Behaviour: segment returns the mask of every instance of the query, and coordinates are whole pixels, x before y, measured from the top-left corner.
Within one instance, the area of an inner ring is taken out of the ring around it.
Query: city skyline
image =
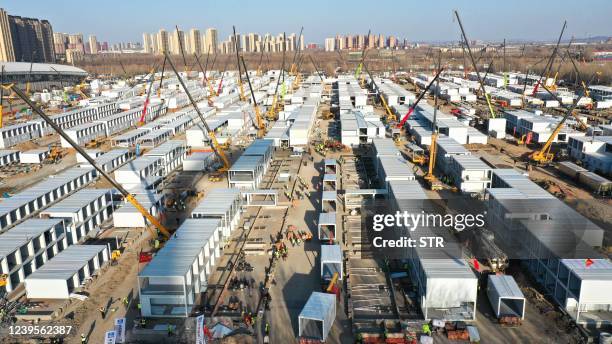
[[[314,43],[323,46],[325,38],[334,37],[340,32],[354,34],[365,34],[369,29],[387,36],[404,37],[412,42],[435,42],[459,40],[458,24],[452,20],[452,9],[458,9],[466,23],[466,29],[472,39],[488,41],[515,40],[549,41],[554,40],[562,24],[561,17],[568,20],[567,36],[583,37],[611,35],[612,27],[606,15],[612,11],[612,3],[602,0],[592,1],[589,6],[565,0],[558,1],[553,7],[543,3],[520,0],[507,4],[489,3],[482,1],[457,1],[444,0],[435,4],[397,3],[385,0],[374,5],[360,0],[349,3],[332,3],[316,0],[297,5],[290,18],[281,14],[285,9],[279,1],[269,1],[265,4],[201,3],[194,1],[184,1],[173,5],[172,11],[168,11],[167,3],[152,1],[143,9],[140,3],[128,3],[111,0],[103,5],[91,4],[98,16],[78,16],[79,6],[74,6],[74,1],[60,0],[52,2],[41,2],[35,7],[22,3],[3,4],[5,10],[13,15],[48,19],[58,32],[82,32],[85,36],[94,35],[101,41],[116,42],[142,42],[142,32],[155,32],[161,27],[173,28],[176,24],[182,29],[216,27],[221,38],[231,34],[231,26],[236,25],[239,32],[297,32],[300,26],[304,26],[305,44]],[[504,13],[503,20],[492,21],[492,16]],[[134,21],[134,12],[149,20]],[[427,13],[428,20],[413,13]],[[113,16],[113,26],[107,24],[109,16]],[[268,16],[275,20],[254,20]],[[220,16],[213,13],[231,13],[232,15]],[[383,11],[383,8],[396,8],[392,11]],[[74,17],[69,11],[75,9]],[[344,13],[339,18],[336,13]],[[601,10],[593,11],[594,6]]]

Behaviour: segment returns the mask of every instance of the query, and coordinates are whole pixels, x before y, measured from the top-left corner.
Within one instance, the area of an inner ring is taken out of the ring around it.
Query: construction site
[[[365,48],[353,55],[303,51],[250,54],[247,59],[236,47],[232,55],[165,55],[148,58],[147,73],[102,73],[65,65],[2,62],[0,97],[0,343],[558,343],[612,343],[612,180],[612,86],[601,81],[612,65],[579,61],[571,41],[563,44],[566,24],[530,65],[506,63],[506,44],[485,56],[474,47],[457,11],[452,13],[462,40],[452,58],[442,46],[420,51],[419,67]],[[476,228],[418,226],[405,240],[431,238],[458,247],[457,252],[442,257],[432,246],[396,247],[387,255],[372,238],[378,233],[366,224],[374,203],[387,212],[427,213],[434,207],[444,214],[482,214],[483,225]],[[56,74],[60,87],[31,84],[31,71]],[[558,79],[560,68],[570,66],[574,81]],[[30,69],[24,81],[6,76],[21,68]]]

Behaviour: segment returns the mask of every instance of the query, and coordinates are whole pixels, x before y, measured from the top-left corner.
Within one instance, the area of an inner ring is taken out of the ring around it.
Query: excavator
[[[577,106],[578,102],[575,102],[572,106],[568,108],[566,113],[561,120],[557,125],[552,133],[546,142],[540,150],[533,153],[530,157],[531,162],[538,165],[547,165],[553,161],[554,157],[554,153],[550,153],[553,142],[561,130],[565,122],[569,116],[573,115],[573,112]],[[591,81],[595,77],[596,73],[592,76]],[[588,90],[588,84],[586,88]]]
[[[225,172],[229,170],[230,166],[229,160],[228,160],[219,144],[214,131],[210,129],[204,117],[192,96],[170,57],[168,53],[169,52],[165,52],[165,57],[179,81],[189,100],[192,105],[197,113],[203,125],[206,129],[205,136],[208,136],[211,142],[211,147],[213,151],[217,156],[220,160],[223,166],[217,171],[221,172]]]
[[[63,129],[59,126],[33,102],[30,99],[23,91],[13,84],[10,89],[20,98],[67,142],[96,169],[98,173],[112,185],[116,189],[122,194],[126,201],[133,205],[157,230],[147,226],[147,228],[152,234],[153,238],[157,239],[159,237],[158,233],[162,235],[165,240],[169,239],[171,235],[168,229],[167,229],[138,202],[135,197],[131,194],[119,183],[112,178],[106,171],[96,164],[96,162],[88,153],[69,136],[65,133]]]

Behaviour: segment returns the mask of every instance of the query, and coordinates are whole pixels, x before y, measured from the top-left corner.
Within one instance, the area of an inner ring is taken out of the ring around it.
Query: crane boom
[[[236,33],[235,26],[233,26],[233,34],[235,46],[236,56],[237,60],[238,74],[238,80],[240,95],[240,99],[241,101],[245,101],[246,99],[243,86],[242,79],[241,67],[239,49],[239,45]]]
[[[397,127],[399,128],[403,127],[403,126],[410,116],[418,104],[424,96],[429,89],[430,89],[434,82],[438,79],[444,68],[439,68],[438,72],[437,73],[434,77],[434,78],[426,87],[417,98],[415,102],[411,105],[407,113],[406,113]]]
[[[367,73],[371,79],[373,84],[376,89],[380,99],[383,104],[388,116],[388,121],[396,120],[396,117],[390,109],[384,97],[383,96],[381,91],[369,70],[366,63],[364,63],[363,66]]]
[[[63,130],[34,103],[17,86],[13,85],[11,88],[21,99],[64,139],[96,169],[98,173],[123,195],[127,201],[135,207],[148,221],[153,224],[166,239],[170,237],[170,232],[153,216],[136,200],[134,196],[127,191],[123,186],[116,181],[103,169],[97,165],[95,161],[83,148],[73,141],[71,137],[66,134]],[[154,237],[156,237],[158,233],[153,232]]]
[[[572,113],[577,106],[578,102],[575,102],[571,107],[567,108],[567,111],[559,123],[558,123],[553,132],[549,137],[547,141],[539,151],[533,153],[531,156],[532,161],[539,163],[548,163],[552,161],[555,155],[550,152],[551,147],[554,140],[561,130],[564,124],[567,119]],[[588,84],[592,81],[596,74],[595,72],[592,77]],[[583,93],[579,98],[584,94],[584,90]]]
[[[217,140],[215,133],[211,130],[206,121],[199,108],[191,95],[187,87],[167,52],[165,52],[165,56],[173,71],[176,75],[179,81],[187,96],[198,115],[207,132],[206,133],[212,142],[211,147],[215,153],[220,159],[223,164],[223,171],[229,170],[230,164],[227,158],[223,152]]]
[[[323,84],[324,82],[324,80],[321,73],[318,68],[314,60],[310,54],[308,56],[315,69],[316,72],[320,79]]]
[[[549,73],[549,70],[552,69],[552,68],[556,54],[565,29],[567,25],[568,24],[565,20],[557,42],[549,59],[533,90],[532,95],[533,96],[536,94],[542,82],[542,78],[543,78],[545,74]]]
[[[454,11],[460,27],[464,41],[466,47],[468,51],[468,56],[469,56],[477,76],[480,88],[482,92],[486,99],[490,114],[492,118],[497,118],[494,110],[489,96],[488,96],[484,87],[484,80],[480,78],[480,73],[477,67],[477,65],[471,50],[468,39],[457,11]]]
[[[246,76],[247,80],[252,98],[253,104],[255,110],[257,125],[258,132],[258,136],[259,138],[263,137],[263,136],[265,129],[265,125],[262,119],[260,111],[254,92],[254,90],[251,83],[250,78],[247,71]],[[245,62],[243,57],[241,57],[241,61],[245,70],[248,70]]]

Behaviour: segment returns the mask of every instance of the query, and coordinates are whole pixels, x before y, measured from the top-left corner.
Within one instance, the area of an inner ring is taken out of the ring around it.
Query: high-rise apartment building
[[[325,51],[329,52],[335,50],[335,41],[337,41],[333,38],[326,38],[325,41]]]
[[[166,52],[170,52],[168,32],[164,29],[160,29],[157,35],[157,46],[159,50],[157,51],[162,54]]]
[[[15,61],[15,54],[13,45],[13,41],[11,33],[9,18],[7,12],[0,8],[0,61],[5,62]]]
[[[55,62],[55,54],[53,40],[53,32],[51,24],[46,20],[8,15],[6,11],[0,8],[0,51],[0,61],[14,61]]]
[[[151,40],[151,36],[147,33],[143,33],[143,42],[144,52],[147,53],[153,53],[153,49]]]
[[[98,46],[97,37],[94,35],[90,35],[88,39],[89,43],[89,48],[90,54],[97,54],[98,52]]]
[[[218,33],[216,29],[214,28],[208,28],[206,31],[206,52],[209,53],[213,54],[217,52],[218,40]]]
[[[202,40],[200,32],[200,30],[196,29],[192,29],[189,31],[188,42],[188,47],[187,51],[191,54],[196,54],[201,55],[203,50],[202,47]]]
[[[185,35],[183,31],[179,30],[174,30],[172,34],[171,47],[170,51],[172,52],[170,53],[177,55],[181,54],[181,49],[185,49],[186,44],[185,39]]]

